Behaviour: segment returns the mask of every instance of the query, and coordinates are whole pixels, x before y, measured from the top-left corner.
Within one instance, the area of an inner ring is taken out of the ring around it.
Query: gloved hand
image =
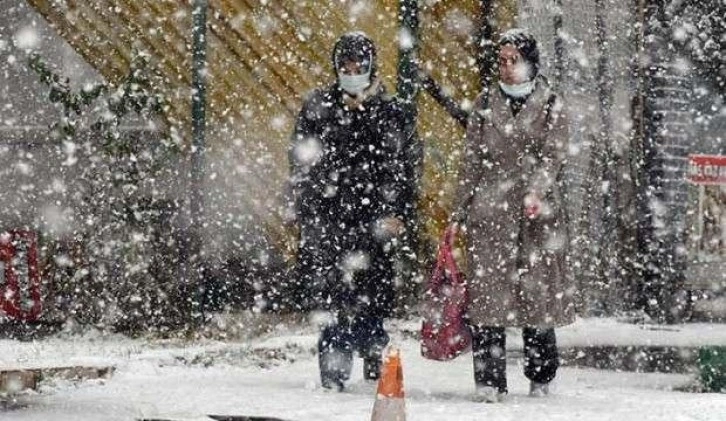
[[[377,231],[380,236],[389,238],[398,236],[402,234],[405,230],[405,225],[402,220],[397,217],[393,216],[388,216],[378,221]]]

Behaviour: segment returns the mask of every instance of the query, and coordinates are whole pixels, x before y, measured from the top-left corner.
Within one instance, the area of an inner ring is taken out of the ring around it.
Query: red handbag
[[[462,274],[457,267],[452,251],[452,247],[454,232],[451,228],[447,228],[442,242],[439,247],[436,264],[424,295],[423,306],[423,319],[421,331],[421,351],[423,356],[428,359],[443,361],[452,359],[469,350],[471,346],[471,335],[468,327],[465,322],[465,316],[468,304],[468,293],[466,283]]]

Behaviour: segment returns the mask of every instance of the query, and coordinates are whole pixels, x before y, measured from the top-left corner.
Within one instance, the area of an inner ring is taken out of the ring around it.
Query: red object
[[[526,216],[531,219],[538,217],[541,211],[541,208],[538,202],[524,207],[526,208],[525,209],[525,216]]]
[[[34,321],[39,318],[42,310],[41,291],[41,284],[38,266],[37,237],[34,232],[22,230],[13,230],[6,232],[0,233],[0,285],[0,310],[11,319],[22,321]]]
[[[689,181],[696,184],[717,185],[726,185],[726,156],[716,155],[689,155],[689,162],[687,177]]]
[[[542,206],[541,200],[534,194],[527,194],[524,199],[524,213],[527,218],[532,219],[536,218],[540,215]]]
[[[423,320],[421,332],[421,352],[425,358],[442,361],[452,359],[470,349],[471,343],[471,334],[465,322],[465,315],[468,304],[468,293],[464,278],[457,266],[452,253],[453,229],[449,228],[444,235],[444,239],[439,248],[436,265],[424,296],[423,306]]]

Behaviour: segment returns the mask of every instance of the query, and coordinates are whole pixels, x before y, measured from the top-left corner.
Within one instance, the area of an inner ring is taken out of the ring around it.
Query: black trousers
[[[474,373],[475,381],[477,386],[493,386],[503,393],[507,393],[506,366],[506,336],[504,327],[476,326],[471,326]],[[524,351],[524,373],[527,378],[538,383],[547,383],[554,379],[559,363],[559,359],[554,328],[537,328],[527,327],[523,329]]]
[[[394,262],[390,252],[384,247],[384,243],[373,234],[367,224],[358,225],[341,228],[338,224],[322,223],[316,226],[302,226],[301,240],[298,259],[296,264],[290,296],[294,297],[288,308],[300,310],[322,309],[367,317],[384,318],[389,316],[392,310],[395,292],[393,280],[395,275]],[[365,267],[352,271],[346,267],[346,257],[365,261]]]
[[[372,358],[376,361],[380,361],[380,356],[383,349],[389,342],[389,337],[383,327],[383,318],[372,314],[360,313],[352,317],[338,313],[335,320],[322,330],[318,343],[318,353],[320,374],[323,385],[330,384],[339,384],[350,378],[353,362],[353,352],[357,351],[363,359]],[[376,379],[381,366],[374,370]],[[364,371],[369,369],[364,366]]]

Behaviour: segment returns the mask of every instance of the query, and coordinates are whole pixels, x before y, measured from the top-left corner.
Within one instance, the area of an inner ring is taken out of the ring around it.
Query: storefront
[[[691,211],[689,245],[689,264],[686,273],[686,282],[694,289],[700,290],[721,291],[726,290],[726,155],[690,155],[687,178],[696,190],[697,204]]]

